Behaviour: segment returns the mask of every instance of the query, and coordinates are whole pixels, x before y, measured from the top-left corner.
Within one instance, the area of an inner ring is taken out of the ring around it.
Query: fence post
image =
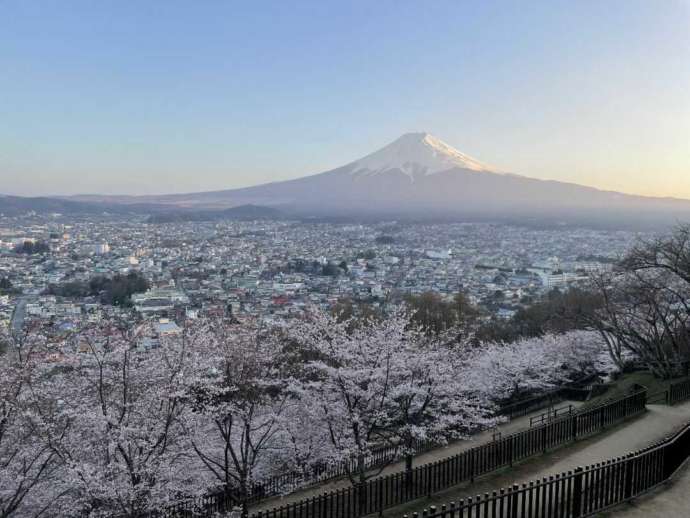
[[[673,472],[671,469],[671,459],[675,456],[675,452],[674,443],[670,443],[670,437],[665,439],[666,443],[663,449],[662,458],[662,472],[665,480],[670,478]]]
[[[383,478],[379,478],[378,481],[378,490],[379,512],[379,517],[383,516],[384,507],[383,496]]]
[[[518,514],[518,508],[519,488],[519,484],[514,484],[512,489],[511,510],[511,516],[517,518]]]
[[[514,436],[510,435],[507,442],[508,450],[509,466],[512,467],[513,465],[513,457],[514,449],[513,445],[514,441]]]
[[[629,415],[629,397],[624,398],[625,408],[624,416],[627,418]]]
[[[572,518],[580,518],[582,515],[582,492],[583,486],[582,482],[583,476],[583,467],[577,467],[574,471],[573,486],[572,503]]]
[[[625,467],[625,471],[624,494],[624,499],[627,500],[632,497],[633,470],[634,454],[630,453],[626,456]]]
[[[433,484],[432,478],[433,476],[435,481],[436,471],[433,469],[436,464],[436,463],[433,464],[428,466],[427,472],[426,483],[427,481],[426,496],[430,499],[433,492],[432,490]]]
[[[571,417],[571,438],[573,442],[575,442],[577,438],[577,414],[573,414]]]

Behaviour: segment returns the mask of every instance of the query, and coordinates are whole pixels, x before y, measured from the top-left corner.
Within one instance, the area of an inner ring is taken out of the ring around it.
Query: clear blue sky
[[[138,1],[0,0],[0,192],[19,194],[82,193],[164,193],[231,188],[316,173],[356,159],[408,131],[428,131],[474,157],[508,171],[640,193],[690,197],[690,0],[550,0],[527,2],[409,1]]]

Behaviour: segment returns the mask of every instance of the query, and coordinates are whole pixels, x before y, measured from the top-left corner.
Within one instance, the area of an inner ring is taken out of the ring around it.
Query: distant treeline
[[[131,272],[126,275],[117,274],[112,277],[100,276],[94,276],[88,282],[76,281],[50,285],[47,290],[47,294],[69,298],[81,298],[91,296],[97,296],[102,304],[122,306],[131,306],[131,294],[148,291],[150,284],[143,275],[137,272]]]
[[[431,332],[438,333],[454,326],[459,325],[467,331],[473,332],[478,342],[512,342],[520,338],[541,336],[548,333],[564,333],[571,330],[588,327],[593,314],[602,304],[597,294],[573,288],[564,293],[554,290],[520,309],[509,319],[488,318],[486,311],[473,305],[463,293],[459,293],[450,301],[443,300],[438,294],[432,292],[407,296],[405,300],[408,306],[414,313],[413,320]]]
[[[541,336],[547,333],[563,333],[576,329],[583,329],[591,327],[595,314],[602,306],[602,299],[600,293],[573,287],[564,292],[554,289],[528,304],[518,309],[510,319],[504,320],[495,318],[488,322],[482,323],[477,330],[477,339],[484,342],[488,341],[511,342],[520,338]]]
[[[461,329],[463,333],[471,333],[477,343],[494,342],[511,343],[521,338],[538,337],[550,333],[561,334],[572,330],[589,328],[597,311],[603,306],[600,294],[576,288],[572,288],[565,293],[555,289],[532,301],[525,301],[523,306],[508,320],[492,317],[486,309],[474,305],[463,292],[459,292],[449,301],[436,292],[427,292],[416,295],[409,294],[404,297],[404,301],[409,309],[412,321],[426,330],[430,334],[438,334],[454,328]],[[345,320],[353,315],[365,318],[383,318],[380,310],[366,302],[357,302],[342,298],[334,308],[334,313]]]
[[[32,255],[37,254],[43,254],[49,252],[50,248],[48,244],[42,241],[38,241],[34,242],[30,241],[25,241],[14,248],[14,252],[20,254]]]
[[[9,278],[3,276],[0,280],[0,295],[5,295],[18,294],[22,291],[16,288],[15,288]]]

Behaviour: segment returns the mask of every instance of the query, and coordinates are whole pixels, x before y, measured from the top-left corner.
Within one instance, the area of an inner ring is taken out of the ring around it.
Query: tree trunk
[[[248,518],[248,487],[246,475],[242,475],[240,479],[240,499],[242,511],[242,518]]]

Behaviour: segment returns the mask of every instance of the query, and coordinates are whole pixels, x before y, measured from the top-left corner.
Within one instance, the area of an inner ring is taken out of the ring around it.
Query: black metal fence
[[[356,460],[314,464],[302,471],[292,471],[265,478],[251,483],[248,489],[248,503],[256,503],[269,497],[288,494],[297,490],[345,476],[350,471],[354,471]],[[557,403],[567,399],[583,399],[591,390],[590,386],[580,388],[580,384],[589,380],[591,376],[576,383],[547,392],[501,407],[497,414],[512,419],[526,415],[531,412]],[[385,465],[402,458],[402,449],[395,445],[387,445],[375,449],[365,462],[368,469],[374,469]],[[412,448],[416,454],[428,451],[438,446],[435,441],[417,441]],[[207,495],[204,500],[216,498],[220,501],[231,500],[238,500],[232,496],[238,492],[235,488],[230,491]],[[530,422],[530,427],[537,423]]]
[[[268,497],[286,494],[298,489],[344,476],[348,473],[355,470],[356,464],[355,460],[337,462],[314,464],[302,472],[289,472],[254,482],[250,485],[248,502],[257,502]],[[365,461],[366,469],[373,469],[402,458],[402,448],[398,445],[387,445],[375,449]],[[412,445],[412,449],[417,453],[428,451],[437,446],[436,442],[428,440],[424,441],[418,440]]]
[[[547,423],[559,418],[561,418],[565,415],[570,415],[575,411],[575,407],[571,404],[559,407],[550,409],[545,412],[535,416],[530,417],[530,427]]]
[[[524,416],[530,413],[548,406],[552,406],[566,400],[584,401],[590,394],[593,386],[585,384],[593,377],[589,375],[587,378],[559,388],[500,407],[497,414],[512,419]]]
[[[690,377],[681,381],[669,384],[668,388],[651,393],[648,392],[647,401],[648,404],[662,404],[673,405],[690,399]],[[636,384],[635,386],[642,390],[647,388],[642,385]]]
[[[640,451],[590,466],[559,474],[474,498],[470,498],[439,508],[433,507],[420,513],[412,513],[412,518],[542,518],[582,518],[594,515],[646,492],[669,479],[690,455],[690,422],[677,434],[661,442]]]
[[[672,405],[685,400],[690,399],[690,379],[686,379],[686,380],[676,383],[670,385],[668,389],[667,398],[668,404]]]
[[[496,441],[475,447],[448,458],[418,467],[409,472],[402,472],[374,479],[362,485],[325,493],[318,496],[253,514],[251,518],[352,518],[374,513],[432,494],[483,475],[559,446],[596,433],[627,418],[645,411],[646,392],[642,391],[586,410],[568,415],[546,424],[506,436]],[[549,491],[554,491],[555,487],[550,486]],[[514,516],[497,514],[496,516]]]
[[[503,406],[497,412],[498,415],[511,419],[524,416],[534,411],[560,403],[564,398],[560,390],[554,390]]]

